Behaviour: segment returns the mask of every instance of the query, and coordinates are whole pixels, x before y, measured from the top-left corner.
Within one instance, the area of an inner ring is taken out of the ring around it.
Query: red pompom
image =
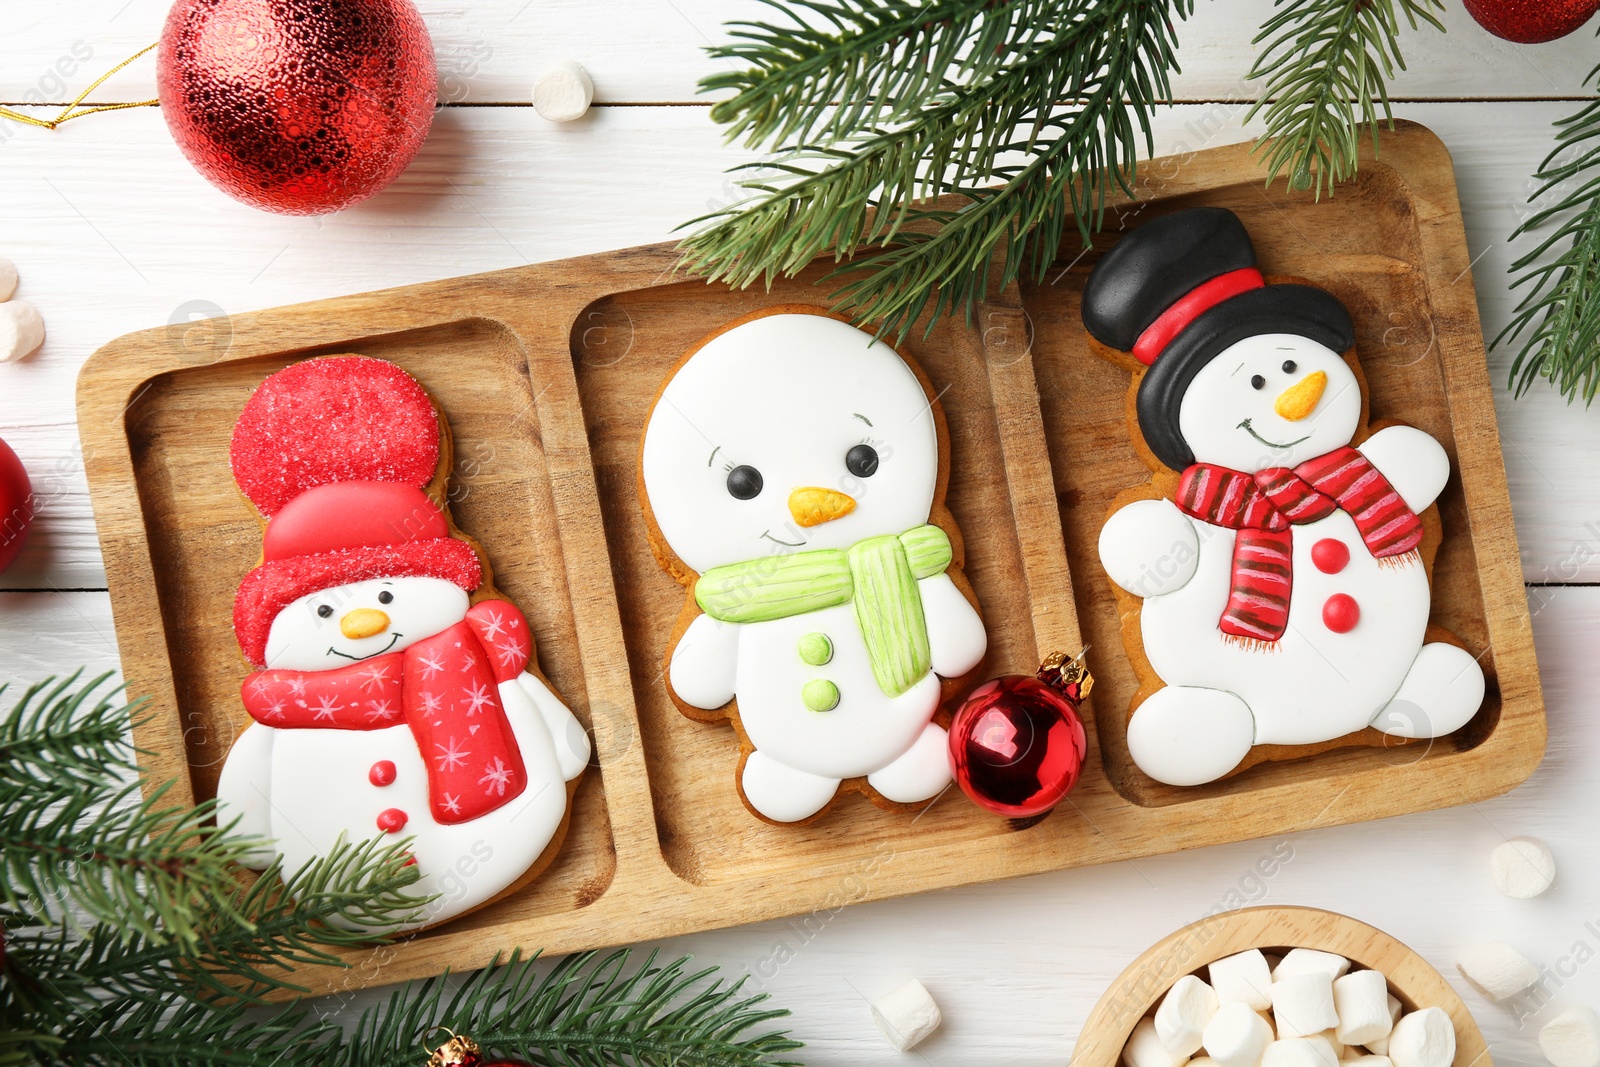
[[[437,97],[436,67],[427,28],[411,0],[176,0],[160,38],[157,80],[161,111],[180,150],[206,179],[234,198],[263,210],[300,215],[327,214],[368,198],[392,182],[412,161],[429,131]]]
[[[1464,7],[1481,26],[1496,36],[1509,41],[1528,44],[1548,42],[1565,36],[1577,30],[1600,9],[1600,0],[1464,0]]]
[[[357,355],[314,359],[294,364],[268,377],[245,404],[234,430],[230,452],[232,470],[240,488],[265,516],[273,516],[290,500],[311,487],[345,481],[393,482],[420,488],[432,481],[439,459],[441,426],[426,391],[401,368],[382,360]]]

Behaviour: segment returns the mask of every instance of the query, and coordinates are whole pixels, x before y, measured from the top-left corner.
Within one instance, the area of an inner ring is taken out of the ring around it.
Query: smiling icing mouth
[[[1253,429],[1251,418],[1246,418],[1235,428],[1242,428],[1258,441],[1274,449],[1288,449],[1309,439],[1309,434],[1303,437],[1287,443],[1277,443],[1264,438]]]
[[[393,648],[402,635],[400,632],[391,632],[391,640],[385,648],[365,656],[352,655],[340,651],[332,646],[328,649],[329,653],[356,661],[360,661],[384,654]]]
[[[787,542],[772,536],[769,530],[763,532],[760,537],[786,547],[802,547],[807,543],[806,541],[794,542]]]

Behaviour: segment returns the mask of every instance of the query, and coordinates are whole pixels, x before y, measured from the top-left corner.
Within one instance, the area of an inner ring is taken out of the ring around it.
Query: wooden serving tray
[[[1376,397],[1445,441],[1463,472],[1446,490],[1446,540],[1436,575],[1436,615],[1486,653],[1492,704],[1460,744],[1345,750],[1259,767],[1211,788],[1168,792],[1131,774],[1121,736],[1131,678],[1091,536],[1112,491],[1134,480],[1114,369],[1085,360],[1075,305],[1087,259],[1066,271],[1062,285],[1002,290],[969,324],[947,319],[902,346],[930,376],[952,431],[948,505],[967,541],[966,568],[991,633],[983,676],[1033,671],[1044,653],[1092,644],[1091,663],[1101,681],[1088,715],[1096,752],[1071,798],[1046,819],[1012,823],[985,813],[952,789],[917,816],[885,812],[851,795],[813,825],[777,828],[749,815],[733,788],[738,746],[732,730],[689,721],[668,699],[661,668],[683,591],[653,560],[636,491],[639,432],[663,376],[690,344],[731,319],[774,303],[825,303],[819,267],[768,292],[740,292],[674,277],[671,245],[646,247],[242,315],[215,324],[216,346],[192,346],[168,328],[127,335],[96,352],[79,375],[79,421],[129,693],[152,700],[136,741],[149,752],[149,782],[175,779],[174,800],[211,797],[227,746],[246,720],[237,689],[247,670],[231,635],[231,600],[260,549],[258,521],[233,484],[226,451],[236,416],[255,384],[290,361],[348,351],[396,361],[432,392],[452,423],[456,460],[450,500],[457,525],[484,545],[498,585],[530,618],[543,671],[595,735],[598,767],[582,779],[565,848],[546,874],[510,898],[382,951],[382,966],[304,972],[299,980],[317,992],[477,967],[516,945],[559,954],[796,914],[817,925],[849,903],[1463,803],[1508,790],[1537,765],[1545,737],[1540,694],[1456,197],[1445,152],[1428,131],[1411,125],[1385,138],[1383,162],[1363,161],[1362,178],[1332,202],[1264,190],[1243,145],[1185,159],[1150,208],[1222,202],[1247,214],[1268,268],[1297,267],[1349,299],[1367,347],[1401,314],[1437,339],[1392,375],[1367,365]],[[1302,264],[1290,244],[1268,240],[1266,211],[1285,233],[1330,233],[1344,253]],[[1391,228],[1351,221],[1382,205]]]
[[[1113,983],[1089,1015],[1073,1053],[1070,1067],[1116,1067],[1128,1038],[1141,1019],[1152,1013],[1177,978],[1196,972],[1216,960],[1254,948],[1280,955],[1290,948],[1303,947],[1335,953],[1386,976],[1391,993],[1401,1001],[1407,1012],[1438,1006],[1452,1019],[1457,1039],[1456,1067],[1493,1067],[1486,1041],[1463,1001],[1441,974],[1421,956],[1385,932],[1343,915],[1306,907],[1259,907],[1211,916],[1173,933],[1142,953]]]

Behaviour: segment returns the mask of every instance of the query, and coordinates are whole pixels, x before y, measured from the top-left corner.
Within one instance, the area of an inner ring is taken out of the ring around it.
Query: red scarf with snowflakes
[[[1175,502],[1186,514],[1212,524],[1236,530],[1230,595],[1218,625],[1224,634],[1274,644],[1286,631],[1292,584],[1292,526],[1313,522],[1342,509],[1350,514],[1370,554],[1381,560],[1413,551],[1422,541],[1422,523],[1378,469],[1358,450],[1344,446],[1293,468],[1273,467],[1250,474],[1213,464],[1195,463],[1182,473]]]
[[[409,726],[428,769],[430,808],[435,822],[450,825],[473,820],[511,801],[526,789],[527,777],[519,747],[498,694],[498,684],[520,676],[531,660],[531,640],[525,619],[513,605],[497,599],[472,605],[465,619],[437,634],[394,652],[324,671],[265,670],[248,676],[242,687],[243,703],[254,721],[277,728],[377,730],[403,723]]]

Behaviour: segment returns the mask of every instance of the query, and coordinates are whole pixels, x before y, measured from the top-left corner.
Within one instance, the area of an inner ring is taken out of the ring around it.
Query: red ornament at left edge
[[[27,473],[16,453],[4,441],[0,439],[0,572],[4,571],[14,562],[21,550],[34,517],[35,501]]]
[[[437,77],[432,45],[425,23],[410,0],[177,0],[167,17],[158,52],[158,96],[172,136],[189,162],[223,192],[253,207],[284,214],[322,215],[359,203],[388,186],[412,162],[430,128],[437,97]]]

